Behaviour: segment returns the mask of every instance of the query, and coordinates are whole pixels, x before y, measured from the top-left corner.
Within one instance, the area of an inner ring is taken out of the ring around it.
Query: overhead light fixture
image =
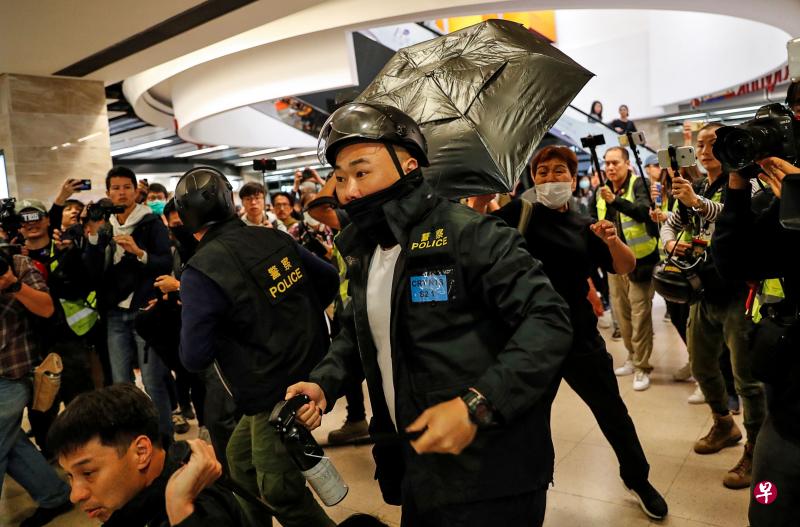
[[[317,150],[311,150],[313,151],[308,151],[295,154],[292,154],[274,157],[275,160],[285,160],[297,158],[301,157],[305,157],[313,155],[317,155]]]
[[[118,149],[111,151],[111,156],[114,157],[121,155],[148,149],[164,145],[173,142],[173,139],[161,139],[152,141],[137,145]]]
[[[658,122],[662,122],[688,119],[700,117],[704,117],[707,115],[704,111],[703,113],[696,113],[677,115],[658,119]]]
[[[61,145],[62,148],[65,148],[72,145],[71,144],[70,142],[66,142]]]
[[[291,149],[291,147],[274,147],[276,148],[271,148],[253,151],[244,153],[239,156],[242,158],[256,156],[261,155],[265,155],[277,152]]]
[[[759,109],[762,106],[752,106],[748,107],[736,108],[722,110],[712,111],[711,114],[714,115],[719,115],[732,114],[744,112],[748,112]]]
[[[219,145],[217,146],[209,147],[191,151],[175,154],[174,157],[179,158],[183,158],[195,156],[217,151],[224,150],[230,148],[228,145]]]
[[[77,140],[79,142],[84,142],[98,136],[102,135],[102,132],[95,132],[95,133],[82,137]]]

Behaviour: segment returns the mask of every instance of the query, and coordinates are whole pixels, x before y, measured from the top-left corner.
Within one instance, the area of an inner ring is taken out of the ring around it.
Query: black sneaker
[[[611,337],[613,341],[620,341],[622,340],[622,336],[619,328],[615,328],[613,332]]]
[[[657,520],[661,520],[665,518],[668,512],[668,507],[666,502],[660,494],[649,482],[646,481],[642,484],[630,487],[625,484],[625,488],[636,498],[645,514],[651,518]]]
[[[73,505],[69,500],[66,503],[60,506],[52,508],[45,508],[41,507],[37,508],[33,515],[27,518],[21,522],[20,527],[41,527],[47,524],[57,517],[72,510]]]

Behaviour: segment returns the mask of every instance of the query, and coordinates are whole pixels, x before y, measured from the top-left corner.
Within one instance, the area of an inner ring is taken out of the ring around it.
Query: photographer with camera
[[[277,431],[268,421],[270,412],[283,397],[289,384],[304,379],[327,351],[329,340],[324,308],[333,300],[338,284],[337,270],[298,245],[290,236],[277,230],[246,226],[235,214],[231,184],[220,171],[207,167],[197,167],[185,173],[176,186],[175,201],[181,220],[201,243],[181,274],[182,321],[180,360],[189,371],[201,372],[213,365],[226,389],[244,415],[238,423],[227,445],[227,457],[231,475],[253,494],[262,496],[270,504],[277,520],[287,527],[329,527],[334,525],[305,486],[305,480],[281,441]],[[250,504],[241,503],[252,525],[272,525],[272,518]]]
[[[650,373],[653,369],[649,361],[653,348],[652,302],[654,294],[654,288],[651,277],[653,268],[659,259],[656,228],[650,218],[650,201],[645,180],[632,172],[627,148],[615,146],[608,149],[604,156],[608,181],[598,189],[596,202],[597,216],[599,220],[607,219],[613,223],[623,242],[630,247],[636,257],[636,268],[628,274],[608,274],[613,314],[619,323],[628,356],[624,364],[614,371],[617,376],[634,375],[633,389],[640,392],[650,387]]]
[[[79,200],[71,198],[73,195],[84,190],[91,190],[86,185],[87,180],[83,180],[70,178],[65,181],[60,188],[58,193],[55,197],[48,213],[51,225],[51,230],[58,230],[63,234],[69,229],[79,224],[79,219],[84,208],[83,203]]]
[[[139,527],[194,526],[239,527],[246,524],[240,508],[233,494],[215,483],[224,473],[211,447],[201,440],[191,440],[187,443],[192,452],[187,462],[180,449],[167,449],[159,432],[159,415],[152,401],[133,385],[122,383],[84,394],[75,399],[56,420],[50,432],[49,440],[57,454],[59,463],[67,474],[71,485],[70,500],[84,511],[90,520],[100,521],[107,527]]]
[[[720,364],[724,344],[729,350],[736,392],[742,399],[747,440],[741,460],[722,478],[726,487],[736,489],[749,487],[751,479],[753,447],[764,419],[765,409],[763,387],[753,376],[751,355],[745,341],[746,321],[742,311],[748,294],[744,281],[723,279],[718,273],[715,258],[707,249],[713,235],[716,220],[727,198],[728,175],[716,155],[714,147],[720,125],[712,123],[706,125],[698,132],[697,141],[698,158],[708,175],[698,183],[699,195],[690,181],[677,174],[672,179],[673,195],[692,211],[690,215],[672,214],[662,228],[662,237],[667,253],[673,252],[689,263],[697,262],[699,276],[703,290],[702,297],[691,305],[687,333],[687,344],[692,372],[712,412],[714,423],[709,432],[695,443],[694,452],[704,455],[712,454],[738,443],[742,435],[729,410],[728,395]],[[677,237],[686,232],[692,232],[692,242],[680,241]],[[751,186],[748,191],[755,193],[756,187]]]
[[[786,228],[781,223],[781,207],[795,203],[784,203],[784,184],[788,175],[797,178],[800,168],[780,158],[770,157],[757,161],[764,173],[760,176],[773,190],[775,197],[766,209],[755,212],[751,195],[751,181],[733,171],[729,179],[725,206],[718,219],[713,238],[712,251],[720,273],[730,279],[760,281],[755,302],[747,306],[753,322],[748,348],[756,377],[765,382],[768,412],[756,442],[753,459],[749,520],[753,527],[787,527],[796,525],[800,500],[800,355],[796,352],[800,346],[800,280],[800,232]]]
[[[174,380],[160,357],[154,353],[146,353],[144,341],[136,334],[134,326],[136,314],[157,294],[153,285],[158,276],[170,273],[172,258],[167,230],[161,219],[146,206],[137,203],[137,178],[133,171],[125,167],[117,166],[110,169],[106,177],[106,187],[111,206],[99,204],[89,209],[90,220],[100,217],[100,221],[88,221],[88,242],[85,251],[85,259],[95,280],[102,311],[107,321],[107,336],[113,382],[133,382],[133,361],[137,357],[145,389],[153,400],[159,412],[160,431],[167,441],[171,440],[173,431],[168,384]]]
[[[37,320],[50,317],[54,311],[54,306],[43,277],[36,268],[30,258],[17,254],[11,256],[8,246],[0,246],[0,402],[0,495],[4,478],[7,474],[14,479],[28,492],[39,507],[33,515],[22,522],[22,527],[40,527],[71,508],[68,497],[69,489],[26,436],[21,427],[24,410],[31,400],[31,375],[41,353],[36,332]]]
[[[46,281],[50,294],[54,301],[55,314],[39,324],[39,339],[43,358],[52,353],[58,354],[63,363],[60,388],[57,396],[49,410],[42,411],[29,407],[29,421],[37,444],[48,459],[52,456],[46,443],[47,431],[58,412],[61,401],[67,403],[78,394],[94,388],[91,373],[92,364],[100,365],[98,358],[93,354],[88,334],[98,322],[95,294],[82,259],[82,250],[76,245],[81,239],[61,239],[58,230],[52,231],[46,206],[39,200],[26,199],[17,203],[20,220],[19,233],[24,243],[22,251],[29,256]]]

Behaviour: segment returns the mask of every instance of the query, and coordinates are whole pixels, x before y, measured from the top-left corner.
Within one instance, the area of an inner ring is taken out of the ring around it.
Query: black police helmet
[[[229,219],[235,215],[235,209],[232,186],[221,172],[214,168],[208,167],[196,167],[186,172],[179,181],[176,187],[174,198],[177,211],[184,225],[194,233],[203,228]]]
[[[344,105],[331,114],[321,130],[318,143],[318,156],[321,162],[335,165],[336,154],[346,145],[358,142],[379,142],[405,147],[421,166],[429,166],[427,154],[427,142],[419,126],[409,115],[394,107],[381,104],[352,102]]]

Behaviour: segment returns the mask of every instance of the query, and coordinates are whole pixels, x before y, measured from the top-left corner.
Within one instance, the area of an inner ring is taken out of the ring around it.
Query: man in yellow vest
[[[39,200],[27,199],[17,202],[17,211],[22,219],[20,233],[24,246],[23,250],[43,277],[55,305],[55,315],[44,321],[40,321],[40,332],[41,358],[51,352],[58,353],[65,364],[61,379],[61,388],[56,401],[50,409],[44,412],[29,409],[29,421],[36,441],[47,458],[52,456],[46,447],[46,435],[52,422],[58,413],[60,402],[68,403],[77,395],[94,387],[91,378],[92,353],[83,336],[97,323],[97,313],[89,302],[94,300],[82,261],[80,250],[73,247],[75,241],[61,242],[58,230],[53,234],[46,205]]]
[[[649,191],[644,180],[631,172],[628,150],[620,147],[612,147],[607,150],[604,157],[606,168],[607,184],[600,187],[597,197],[597,209],[598,219],[608,219],[614,223],[623,241],[630,247],[637,259],[636,269],[627,275],[609,274],[609,286],[614,314],[619,323],[628,357],[623,366],[615,370],[616,375],[621,376],[634,374],[633,387],[636,391],[646,390],[650,383],[649,375],[653,368],[649,362],[653,347],[652,303],[654,292],[652,280],[652,270],[659,260],[658,242],[655,236],[655,227],[649,215]]]

